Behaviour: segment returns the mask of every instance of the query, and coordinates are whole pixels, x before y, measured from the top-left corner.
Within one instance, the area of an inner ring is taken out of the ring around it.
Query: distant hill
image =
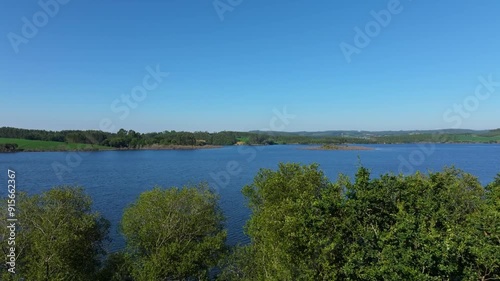
[[[313,132],[304,131],[292,132],[270,131],[253,130],[249,133],[268,134],[272,135],[289,136],[323,137],[344,137],[367,138],[389,136],[398,136],[426,134],[473,134],[477,135],[494,134],[500,134],[500,129],[492,130],[482,130],[460,129],[443,129],[441,130],[411,130],[389,131],[368,131],[346,130],[311,131]]]

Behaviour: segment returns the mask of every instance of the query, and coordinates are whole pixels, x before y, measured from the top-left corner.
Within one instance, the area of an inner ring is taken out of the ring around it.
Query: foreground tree
[[[472,272],[468,272],[464,258],[470,250],[465,239],[472,231],[467,219],[479,212],[484,191],[477,179],[470,175],[455,169],[447,169],[440,173],[432,173],[427,176],[419,173],[408,177],[388,175],[384,175],[377,179],[370,180],[368,170],[361,168],[354,184],[347,184],[346,222],[352,231],[344,230],[347,242],[342,250],[345,261],[339,271],[348,279],[365,279],[444,280],[474,280],[478,277]]]
[[[131,262],[132,262],[131,258],[124,252],[116,252],[108,255],[101,268],[95,281],[134,281],[131,276],[132,266]]]
[[[3,271],[2,280],[50,280],[56,281],[73,280],[77,281],[84,280],[95,280],[104,251],[103,244],[108,233],[109,223],[98,214],[91,210],[92,200],[79,188],[62,186],[54,188],[41,194],[34,195],[20,194],[16,199],[16,216],[17,220],[16,247],[17,258],[16,265],[16,276]],[[1,236],[5,238],[10,234],[6,232],[5,220],[1,220],[0,225]],[[5,253],[10,246],[2,240],[2,248]],[[5,204],[6,200],[2,200],[2,210],[7,210]]]
[[[314,280],[331,279],[330,272],[324,265],[328,265],[326,260],[331,250],[327,246],[340,237],[334,232],[330,232],[329,224],[330,214],[335,211],[335,202],[339,202],[341,194],[339,187],[330,183],[316,165],[306,166],[301,166],[297,164],[280,164],[278,171],[261,170],[256,177],[253,184],[244,188],[243,193],[249,200],[249,205],[253,213],[246,226],[246,230],[251,239],[252,244],[236,250],[231,257],[232,261],[227,264],[221,276],[221,280]]]
[[[467,267],[470,272],[476,272],[480,280],[500,280],[500,173],[492,183],[486,186],[486,193],[484,199],[487,204],[481,204],[480,210],[468,219],[472,230],[466,241],[470,249],[470,255],[467,256]]]
[[[454,168],[447,168],[442,172],[426,175],[418,173],[410,176],[383,175],[371,180],[369,171],[363,167],[359,169],[353,183],[343,175],[334,183],[329,182],[316,165],[280,164],[277,171],[262,169],[251,184],[242,191],[249,200],[252,215],[246,226],[246,230],[251,239],[251,244],[237,249],[224,264],[221,280],[499,280],[500,273],[500,176],[484,189],[475,177]]]
[[[223,215],[218,206],[218,198],[205,184],[193,187],[162,189],[158,188],[142,193],[137,201],[126,209],[122,221],[122,230],[126,238],[128,254],[132,263],[132,275],[136,281],[157,280],[203,280],[208,279],[209,270],[214,267],[225,250],[226,232],[223,228]]]

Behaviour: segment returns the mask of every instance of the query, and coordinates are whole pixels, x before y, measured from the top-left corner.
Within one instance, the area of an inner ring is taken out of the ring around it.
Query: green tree
[[[469,223],[472,227],[472,231],[466,237],[466,241],[468,248],[468,253],[466,263],[467,268],[470,272],[474,273],[478,280],[500,280],[500,174],[498,174],[493,182],[486,187],[486,193],[484,199],[485,204],[481,204],[479,211],[469,218]]]
[[[92,212],[91,207],[92,202],[89,196],[85,195],[81,188],[63,186],[54,188],[41,194],[34,195],[20,194],[17,198],[16,218],[17,218],[16,252],[18,256],[16,264],[16,276],[11,276],[3,270],[2,280],[45,280],[58,281],[73,280],[77,281],[84,280],[95,280],[102,256],[104,254],[103,245],[108,232],[109,222],[102,218],[98,213]],[[5,219],[0,224],[2,237],[7,237]],[[2,247],[5,253],[9,246],[2,240]],[[6,200],[2,200],[2,210],[6,210],[5,204]]]
[[[246,226],[246,231],[252,240],[250,244],[236,249],[223,265],[221,280],[499,280],[500,274],[500,176],[484,189],[475,177],[454,168],[446,168],[443,172],[424,174],[419,173],[409,176],[387,174],[372,179],[368,169],[360,167],[353,182],[341,175],[336,182],[329,182],[316,165],[280,164],[277,171],[261,170],[255,178],[253,183],[242,190],[248,200],[252,215]]]
[[[116,138],[111,138],[108,143],[109,143],[110,146],[118,148],[127,148],[129,145],[129,143],[126,137],[114,137]]]
[[[0,144],[0,152],[14,152],[19,151],[18,146],[18,144],[14,144],[7,143],[3,144]]]
[[[97,281],[134,281],[131,277],[132,266],[131,262],[131,258],[124,252],[116,252],[108,255],[101,269],[98,274]]]
[[[205,184],[193,187],[175,188],[164,189],[158,188],[142,193],[137,201],[125,210],[122,221],[122,230],[126,238],[128,254],[132,257],[132,274],[136,281],[157,280],[206,280],[210,269],[214,267],[225,250],[226,232],[223,228],[223,215],[218,206],[218,196],[211,191]]]
[[[217,277],[217,281],[249,280],[258,280],[255,270],[260,270],[257,266],[256,259],[254,258],[256,253],[254,252],[255,248],[253,245],[248,245],[242,246],[238,245],[233,247],[232,248],[230,253],[229,253],[221,260],[219,265],[222,270],[220,274]]]
[[[335,233],[329,232],[328,221],[332,216],[328,215],[335,210],[333,202],[339,202],[341,193],[339,187],[330,183],[319,169],[317,165],[303,166],[296,164],[280,164],[277,172],[265,169],[261,170],[255,178],[253,184],[245,187],[242,192],[248,198],[250,208],[253,214],[246,226],[246,230],[252,241],[251,248],[242,251],[237,254],[247,256],[239,260],[246,260],[253,265],[239,274],[248,280],[328,280],[332,278],[329,271],[324,268],[326,264],[324,260],[330,250],[327,246],[337,238]],[[227,269],[223,275],[227,275]]]
[[[467,253],[465,238],[470,231],[467,219],[478,211],[483,190],[477,179],[456,169],[448,169],[439,173],[431,173],[427,176],[419,173],[408,177],[389,175],[384,175],[377,179],[370,179],[368,171],[361,167],[354,184],[347,184],[346,189],[347,196],[344,235],[346,243],[342,250],[345,261],[340,270],[341,276],[346,279],[377,280],[387,279],[396,280],[461,280],[473,277],[466,271],[462,257]]]

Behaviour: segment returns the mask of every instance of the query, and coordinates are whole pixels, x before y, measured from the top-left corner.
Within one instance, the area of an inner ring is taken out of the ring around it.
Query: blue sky
[[[500,127],[500,84],[500,68],[499,1],[404,0],[322,1],[217,0],[218,13],[212,1],[153,1],[44,0],[39,1],[1,1],[0,10],[0,126],[47,129],[102,129],[102,120],[113,125],[105,128],[126,128],[143,132],[168,130],[209,131],[266,129],[275,115],[274,108],[296,116],[281,128],[286,131],[345,130],[389,130],[455,128],[487,129]],[[120,101],[121,97],[143,87],[143,79],[154,85],[143,100],[132,100],[132,104]],[[148,67],[170,74],[159,83],[148,78]],[[359,28],[369,39],[367,46],[357,45],[355,28]],[[341,48],[341,43],[357,48],[348,61]],[[372,12],[390,16],[390,20],[376,22]],[[488,90],[477,77],[493,80]],[[481,99],[474,93],[477,87],[482,88]],[[366,35],[366,27],[372,27],[371,35]],[[26,21],[37,29],[29,31]]]

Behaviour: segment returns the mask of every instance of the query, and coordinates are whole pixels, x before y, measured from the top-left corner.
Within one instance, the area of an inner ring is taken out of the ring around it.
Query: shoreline
[[[365,151],[370,150],[374,150],[375,148],[363,146],[340,145],[339,145],[330,145],[326,146],[316,146],[304,148],[300,148],[298,149],[305,150],[310,150],[329,151],[361,151],[359,150]]]
[[[46,149],[48,150],[27,149],[16,151],[0,151],[0,154],[8,153],[37,152],[93,152],[116,151],[137,151],[141,150],[145,151],[150,150],[196,150],[215,149],[233,146],[268,146],[266,145],[250,145],[247,144],[243,145],[216,145],[194,146],[172,145],[168,145],[164,146],[156,145],[132,149],[124,148],[112,148],[112,147],[104,149],[91,148],[87,149]],[[330,150],[349,151],[362,151],[375,150],[371,145],[406,145],[429,144],[439,144],[462,145],[469,145],[473,144],[486,145],[500,145],[500,143],[467,142],[454,142],[444,143],[422,142],[416,142],[414,143],[384,143],[366,144],[370,146],[364,146],[357,144],[350,144],[340,145],[330,148],[325,148],[318,144],[299,144],[295,143],[285,144],[275,144],[269,146],[280,145],[287,145],[310,146],[308,147],[302,147],[296,148],[302,150],[319,150],[326,151]]]
[[[133,149],[116,149],[119,150],[126,150],[124,151],[131,150],[196,150],[211,149],[215,149],[224,147],[225,146],[215,145],[194,146],[176,145],[164,145],[166,146],[158,145],[153,145],[151,146],[144,147]]]
[[[134,151],[145,150],[143,151],[150,150],[196,150],[211,149],[215,149],[225,147],[223,146],[210,145],[202,146],[184,146],[176,145],[174,146],[151,146],[131,149],[127,148],[114,148],[110,147],[109,149],[91,149],[93,148],[85,149],[50,149],[44,150],[30,149],[26,149],[15,151],[10,151],[0,152],[0,154],[5,153],[12,153],[35,152],[94,152],[117,151]]]

